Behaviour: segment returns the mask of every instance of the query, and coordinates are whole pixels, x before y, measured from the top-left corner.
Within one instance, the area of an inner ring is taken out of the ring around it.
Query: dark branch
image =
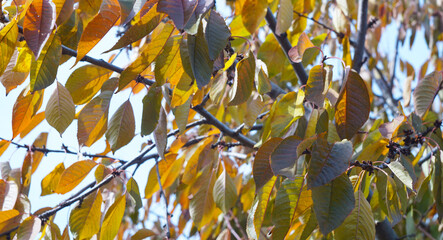
[[[363,63],[362,60],[363,60],[363,56],[365,49],[365,44],[367,25],[368,2],[368,1],[369,0],[359,0],[358,11],[358,29],[357,27],[358,33],[357,46],[356,46],[354,55],[353,64],[352,68],[356,71],[359,72]]]
[[[345,35],[342,33],[337,31],[323,23],[313,18],[298,12],[296,11],[292,11],[300,17],[302,17],[310,20],[326,29],[335,33],[339,38],[343,38]]]

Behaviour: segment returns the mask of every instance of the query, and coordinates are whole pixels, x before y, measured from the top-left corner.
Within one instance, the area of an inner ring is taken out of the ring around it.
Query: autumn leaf
[[[53,127],[62,135],[63,133],[73,120],[75,115],[75,106],[73,102],[72,98],[68,90],[57,81],[57,85],[53,93],[50,98],[46,107],[46,114],[45,112],[46,119],[51,126]]]
[[[63,171],[57,186],[55,190],[55,193],[64,194],[74,189],[88,174],[88,173],[98,164],[91,160],[83,160],[74,163]]]
[[[135,121],[132,106],[129,100],[125,101],[117,110],[109,121],[108,128],[106,132],[106,138],[109,142],[111,146],[112,151],[114,152],[129,143],[132,139],[134,135],[135,129]]]

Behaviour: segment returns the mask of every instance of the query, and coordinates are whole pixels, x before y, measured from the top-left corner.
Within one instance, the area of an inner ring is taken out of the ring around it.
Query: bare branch
[[[367,25],[368,4],[368,0],[359,0],[358,11],[358,34],[357,45],[355,49],[354,57],[353,62],[353,67],[352,67],[355,71],[360,72],[361,67],[363,63],[362,60],[363,60],[363,56],[365,49],[365,45]]]

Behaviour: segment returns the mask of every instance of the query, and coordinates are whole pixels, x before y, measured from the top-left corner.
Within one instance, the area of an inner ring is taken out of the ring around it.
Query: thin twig
[[[400,35],[401,30],[402,26],[400,23],[400,26],[398,30],[398,34],[396,42],[395,53],[393,63],[393,69],[389,84],[389,86],[391,90],[391,92],[393,87],[395,76],[396,78],[396,68],[399,51]]]
[[[156,166],[157,178],[160,190],[160,197],[163,197],[165,203],[165,207],[166,215],[165,213],[166,223],[166,236],[168,240],[171,237],[169,223],[169,217],[168,206],[168,202],[161,183],[161,178],[159,170],[158,162],[158,158],[155,158],[156,164],[155,164]]]
[[[227,225],[227,227],[233,235],[237,240],[241,240],[242,239],[236,232],[233,228],[230,223],[230,220],[228,216],[226,215],[224,215],[224,218]]]
[[[339,32],[335,30],[331,27],[330,27],[323,23],[313,18],[303,14],[303,13],[298,12],[294,10],[293,12],[299,16],[310,20],[321,26],[326,29],[335,33],[339,38],[343,38],[345,36],[344,33]]]

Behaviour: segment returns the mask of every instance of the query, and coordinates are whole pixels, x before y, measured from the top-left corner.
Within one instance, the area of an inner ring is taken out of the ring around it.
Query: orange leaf
[[[23,34],[27,43],[28,47],[32,50],[36,59],[37,59],[42,49],[49,37],[55,24],[56,16],[56,8],[54,3],[50,0],[33,0],[26,12],[23,24]]]
[[[45,119],[45,112],[40,112],[32,117],[31,120],[30,124],[28,124],[24,130],[20,133],[20,138],[23,138],[38,125]]]
[[[42,159],[44,155],[44,153],[43,152],[35,151],[31,153],[32,159],[32,168],[31,173],[34,173],[36,170]],[[48,134],[47,132],[42,132],[35,140],[33,144],[34,147],[39,148],[44,148],[45,144],[46,145]]]
[[[10,141],[6,140],[1,140],[0,143],[0,156],[2,155],[5,150],[9,147],[10,143]]]
[[[63,172],[60,178],[60,180],[55,191],[55,192],[60,194],[64,194],[70,191],[76,187],[88,174],[97,164],[97,163],[91,160],[83,160],[74,163]]]
[[[118,0],[104,0],[104,1],[99,12],[87,25],[83,32],[80,40],[78,45],[77,52],[78,52],[75,65],[79,61],[96,45],[115,24],[120,17],[120,6]]]
[[[12,121],[13,139],[26,128],[30,123],[32,118],[41,106],[43,98],[43,94],[44,90],[37,91],[31,94],[29,91],[29,88],[24,88],[18,97],[13,108]]]
[[[15,228],[16,227],[18,227],[21,219],[21,215],[18,210],[13,209],[12,210],[2,211],[0,211],[0,234],[5,233]]]

